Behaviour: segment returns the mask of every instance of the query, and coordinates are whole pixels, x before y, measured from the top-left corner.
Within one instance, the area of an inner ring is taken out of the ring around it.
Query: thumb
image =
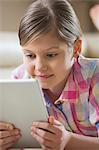
[[[48,121],[49,123],[53,125],[57,125],[60,126],[61,124],[59,121],[54,118],[54,116],[49,116]]]
[[[0,122],[0,130],[13,130],[14,128],[14,126],[12,124],[4,122]]]

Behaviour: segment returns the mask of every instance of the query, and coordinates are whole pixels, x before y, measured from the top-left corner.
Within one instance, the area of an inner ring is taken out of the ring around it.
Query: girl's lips
[[[37,78],[41,80],[46,79],[47,79],[53,76],[53,74],[51,75],[36,75]]]

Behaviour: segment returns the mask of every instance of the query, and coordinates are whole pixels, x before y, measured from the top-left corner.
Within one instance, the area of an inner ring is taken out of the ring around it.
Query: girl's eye
[[[53,54],[47,54],[47,57],[52,58],[58,55],[57,53]]]
[[[26,57],[29,59],[33,59],[37,56],[30,54],[26,54]]]

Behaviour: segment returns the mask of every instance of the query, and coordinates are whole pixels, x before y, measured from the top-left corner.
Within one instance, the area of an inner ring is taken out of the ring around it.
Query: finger
[[[48,118],[48,122],[53,125],[54,123],[54,116],[49,116]]]
[[[32,127],[41,128],[41,129],[46,130],[54,134],[56,134],[58,132],[58,128],[55,127],[55,125],[51,125],[50,123],[46,122],[33,122]]]
[[[62,125],[59,121],[54,118],[54,116],[49,116],[48,121],[50,124],[60,126]]]
[[[44,150],[48,149],[44,146],[42,145],[41,145],[41,148]]]
[[[18,140],[14,141],[13,141],[4,145],[0,148],[0,150],[6,150],[13,147],[14,144],[15,146],[15,142],[16,144]]]
[[[34,127],[32,127],[31,130],[32,132],[37,134],[46,140],[48,140],[53,142],[55,138],[57,138],[54,133],[53,135],[52,133],[38,128]]]
[[[61,140],[62,134],[63,134],[61,130],[60,130],[55,134],[49,132],[35,127],[33,127],[32,130],[31,134],[32,132],[32,134],[36,134],[45,140],[46,140],[50,141],[53,145],[54,146],[56,147],[57,143],[59,144]]]
[[[42,145],[41,144],[41,148],[44,150],[52,150],[52,148]]]
[[[19,129],[15,129],[10,131],[3,130],[5,131],[0,131],[0,138],[3,138],[14,135],[18,135],[20,132],[20,130]]]
[[[54,118],[54,116],[49,116],[48,118],[48,122],[53,125],[54,124],[55,125],[59,125],[60,127],[61,123],[59,121]]]
[[[14,129],[14,126],[12,124],[3,122],[0,122],[0,130],[10,130]]]
[[[44,139],[40,136],[34,133],[32,135],[39,143],[45,147],[51,148],[51,150],[54,146],[52,142]]]
[[[0,139],[0,146],[2,146],[9,143],[16,141],[20,138],[21,135],[17,135],[15,136],[11,136],[6,138]]]

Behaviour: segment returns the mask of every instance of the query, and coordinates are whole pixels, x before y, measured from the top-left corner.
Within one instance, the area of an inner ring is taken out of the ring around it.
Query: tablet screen
[[[38,142],[34,139],[33,138],[30,133],[31,132],[30,129],[33,121],[39,121],[39,120],[43,121],[47,121],[48,117],[47,108],[46,110],[45,102],[43,96],[42,91],[37,80],[32,79],[29,79],[25,80],[0,80],[0,120],[3,121],[10,122],[22,131],[21,132],[22,136],[18,143],[14,146],[18,148],[23,147],[27,148],[39,147],[39,146]]]

